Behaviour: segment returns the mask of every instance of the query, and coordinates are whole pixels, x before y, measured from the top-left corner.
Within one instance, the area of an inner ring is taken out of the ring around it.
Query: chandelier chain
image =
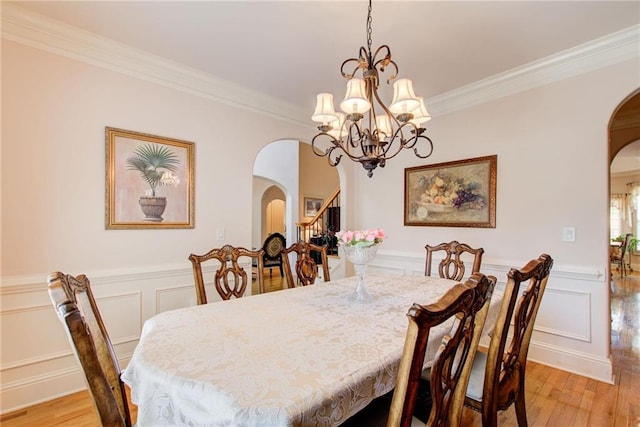
[[[370,0],[369,3],[368,9],[367,28],[367,36],[368,54],[370,58],[372,55],[372,1]]]

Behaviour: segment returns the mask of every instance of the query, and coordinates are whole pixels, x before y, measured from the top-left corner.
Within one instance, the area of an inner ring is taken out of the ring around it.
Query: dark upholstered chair
[[[127,427],[132,426],[124,385],[120,377],[121,371],[111,342],[102,320],[90,287],[90,283],[86,276],[82,275],[75,277],[58,272],[48,275],[48,292],[54,308],[63,325],[76,357],[82,368],[86,382],[101,424],[105,426],[122,426]]]
[[[434,252],[443,252],[445,255],[438,265],[438,273],[441,278],[446,278],[458,281],[462,280],[465,275],[465,267],[463,257],[466,254],[473,256],[473,261],[471,273],[472,274],[480,271],[481,262],[484,249],[480,248],[475,249],[464,243],[460,243],[454,240],[448,243],[442,243],[435,246],[425,245],[426,255],[425,276],[431,276],[432,262],[432,256]]]
[[[272,267],[278,267],[282,278],[284,277],[283,266],[283,261],[282,250],[286,248],[286,239],[281,233],[272,233],[264,241],[262,249],[264,252],[263,258],[264,268],[269,268],[270,276],[272,275]],[[261,275],[263,269],[259,269]]]
[[[473,363],[465,404],[473,409],[482,413],[482,426],[497,426],[497,410],[505,410],[514,403],[519,427],[527,426],[525,395],[525,374],[527,355],[534,324],[554,260],[548,254],[542,254],[537,259],[529,261],[521,270],[511,269],[508,274],[500,312],[489,345],[488,353],[478,352]],[[522,295],[518,298],[520,286],[528,281]],[[508,334],[513,316],[512,336],[508,339]]]
[[[330,277],[327,253],[327,247],[304,242],[300,241],[283,250],[283,257],[288,287],[291,288],[296,287],[296,281],[294,281],[292,269],[289,261],[288,254],[294,252],[298,255],[295,265],[295,269],[297,278],[297,283],[303,286],[314,284],[318,276],[318,266],[315,261],[312,253],[319,254],[323,271],[323,281],[326,282],[330,281]]]
[[[223,300],[227,300],[233,297],[238,298],[243,296],[249,281],[246,272],[238,262],[239,258],[243,257],[247,257],[256,259],[258,264],[258,271],[262,272],[263,254],[263,250],[253,251],[240,247],[235,247],[226,245],[221,248],[216,248],[203,255],[198,255],[192,254],[188,257],[192,264],[197,300],[197,304],[207,304],[207,297],[205,283],[202,270],[202,263],[211,260],[217,260],[220,264],[219,268],[215,271],[214,281],[217,292]],[[262,273],[257,275],[259,293],[264,293],[264,281]]]

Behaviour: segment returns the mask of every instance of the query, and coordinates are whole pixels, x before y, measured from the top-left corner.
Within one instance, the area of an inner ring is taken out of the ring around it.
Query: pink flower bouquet
[[[349,230],[343,230],[336,233],[336,235],[339,244],[357,247],[366,247],[378,244],[380,244],[386,236],[385,231],[381,228],[369,228],[371,229],[353,231]]]

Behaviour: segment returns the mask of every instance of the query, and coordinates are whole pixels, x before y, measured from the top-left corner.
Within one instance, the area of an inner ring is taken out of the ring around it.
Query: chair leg
[[[485,411],[483,407],[482,418],[482,426],[485,427],[497,427],[497,410],[495,411]]]
[[[527,421],[526,408],[525,397],[524,382],[523,380],[521,386],[515,401],[515,408],[518,425],[520,427],[527,427],[528,425]]]
[[[518,420],[518,427],[526,427],[530,424],[527,424],[527,406],[525,402],[525,398],[524,385],[525,384],[524,377],[524,368],[520,373],[520,388],[516,397],[514,404],[516,411],[516,417]]]

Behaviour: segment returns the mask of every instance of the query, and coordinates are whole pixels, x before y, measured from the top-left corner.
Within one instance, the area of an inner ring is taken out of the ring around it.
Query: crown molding
[[[2,38],[138,78],[238,108],[269,116],[299,125],[309,121],[298,106],[213,76],[181,64],[60,22],[39,14],[28,11],[12,4],[3,3],[1,11]]]
[[[175,62],[68,25],[8,3],[2,3],[2,38],[40,49],[148,81],[234,107],[250,111],[298,125],[312,127],[302,108],[284,101],[213,76]],[[447,114],[615,64],[640,57],[640,24],[629,28],[513,69],[428,99],[429,110],[434,117]]]
[[[428,99],[429,111],[435,116],[450,113],[555,82],[622,62],[640,58],[640,25],[636,25],[564,51],[470,84]]]

